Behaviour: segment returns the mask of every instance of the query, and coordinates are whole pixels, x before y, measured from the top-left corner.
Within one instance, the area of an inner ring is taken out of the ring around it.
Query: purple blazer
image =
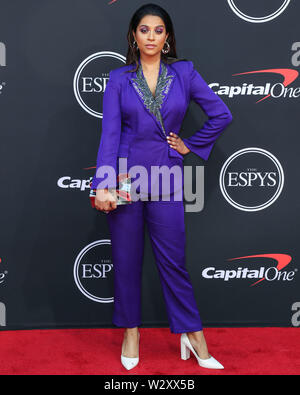
[[[232,120],[232,115],[228,108],[218,95],[214,93],[194,67],[193,62],[183,60],[168,64],[161,60],[154,105],[153,97],[142,72],[140,59],[138,72],[125,72],[133,69],[135,65],[126,65],[110,71],[108,80],[103,98],[103,108],[102,131],[97,160],[96,172],[91,185],[91,189],[116,187],[116,177],[109,177],[103,166],[109,165],[114,169],[117,176],[119,170],[118,157],[127,157],[127,167],[128,171],[132,166],[141,165],[150,171],[151,166],[160,166],[165,165],[169,167],[176,165],[183,167],[183,160],[184,156],[169,146],[165,136],[171,132],[179,134],[190,100],[196,101],[209,118],[201,128],[188,138],[183,138],[185,145],[194,153],[207,161],[214,144],[219,135]],[[140,177],[132,177],[132,181]]]

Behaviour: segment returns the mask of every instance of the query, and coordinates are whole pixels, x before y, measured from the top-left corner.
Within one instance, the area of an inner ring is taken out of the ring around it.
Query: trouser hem
[[[133,328],[141,326],[141,323],[133,324],[124,324],[112,322],[114,323],[112,324],[118,327],[127,328]]]
[[[174,329],[170,328],[171,332],[175,334],[182,333],[192,332],[201,331],[203,330],[203,327],[197,327],[197,328],[181,329]]]

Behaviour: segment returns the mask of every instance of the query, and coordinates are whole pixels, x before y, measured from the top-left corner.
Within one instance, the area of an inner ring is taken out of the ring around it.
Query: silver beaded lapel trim
[[[164,134],[166,135],[162,117],[160,111],[165,98],[169,91],[172,81],[174,77],[173,74],[167,75],[168,71],[167,67],[162,63],[162,69],[160,75],[159,75],[155,92],[155,97],[153,96],[145,78],[142,73],[142,69],[140,65],[136,74],[136,78],[132,78],[134,88],[135,88],[138,94],[142,99],[145,106],[157,119],[160,123],[162,127]]]

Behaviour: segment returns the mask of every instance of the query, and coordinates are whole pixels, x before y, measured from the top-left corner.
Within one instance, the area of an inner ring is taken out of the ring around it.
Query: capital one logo
[[[100,118],[104,117],[101,111],[102,107],[102,99],[109,76],[109,71],[121,66],[126,62],[126,58],[118,53],[107,51],[103,51],[91,55],[82,61],[75,73],[73,81],[73,88],[75,96],[79,104],[85,111],[91,115]]]
[[[57,186],[62,189],[70,189],[79,190],[83,192],[88,189],[90,189],[90,185],[91,179],[94,177],[90,176],[89,178],[82,179],[84,178],[74,178],[70,176],[66,175],[68,176],[63,176],[58,179],[57,182]],[[96,167],[94,166],[90,168],[94,169]]]
[[[113,265],[111,261],[111,241],[106,239],[93,242],[81,250],[75,261],[73,272],[75,282],[79,290],[84,296],[93,301],[99,303],[112,303],[114,300],[113,295]]]
[[[228,158],[222,167],[219,179],[219,185],[222,193],[227,202],[239,210],[251,212],[265,209],[274,203],[279,197],[282,191],[284,183],[284,174],[283,169],[278,159],[267,150],[255,147],[252,147],[239,150]]]
[[[256,280],[255,282],[251,284],[251,287],[255,286],[263,282],[273,282],[277,281],[285,282],[289,282],[293,281],[298,269],[291,270],[287,270],[287,266],[291,263],[292,257],[287,254],[258,254],[254,255],[244,256],[228,259],[229,261],[240,260],[249,260],[257,261],[258,265],[256,268],[251,265],[251,267],[238,267],[237,269],[231,268],[232,269],[221,270],[214,267],[208,267],[203,270],[202,274],[203,278],[210,280],[215,279],[223,280],[225,282],[247,279]],[[276,266],[268,266],[270,267],[261,266],[264,260],[272,262],[276,262]]]
[[[253,96],[257,97],[259,95],[264,96],[255,102],[259,103],[270,98],[275,99],[298,99],[300,96],[300,87],[289,86],[299,78],[299,73],[297,70],[285,68],[272,68],[270,69],[264,69],[233,74],[233,76],[248,75],[252,75],[269,74],[271,77],[274,76],[278,77],[283,81],[275,83],[266,82],[262,85],[256,85],[252,83],[244,82],[237,85],[221,85],[220,83],[214,82],[209,84],[216,94],[221,95],[226,95],[231,99],[237,96]]]
[[[245,1],[237,0],[227,0],[228,3],[231,9],[237,16],[246,21],[253,23],[263,23],[268,22],[276,18],[282,14],[290,4],[291,0],[271,0],[267,1],[255,0],[251,0],[247,1],[247,6],[245,6]],[[258,12],[262,15],[258,16],[250,15],[251,9],[253,13],[254,12]]]

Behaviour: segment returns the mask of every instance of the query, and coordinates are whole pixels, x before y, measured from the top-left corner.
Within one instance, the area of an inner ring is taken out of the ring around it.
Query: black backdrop
[[[101,134],[102,97],[109,71],[124,64],[127,47],[126,35],[130,18],[136,9],[145,2],[137,0],[117,0],[109,4],[108,0],[36,0],[18,1],[0,0],[0,109],[1,115],[0,138],[1,161],[0,324],[2,329],[54,328],[71,327],[112,327],[113,295],[113,263],[111,259],[109,234],[105,215],[90,208],[88,182],[93,173]],[[218,140],[207,163],[192,153],[185,157],[184,164],[194,166],[194,181],[203,182],[204,203],[201,212],[186,212],[187,263],[204,326],[292,326],[292,305],[299,301],[298,245],[299,211],[298,157],[299,153],[300,38],[299,33],[300,5],[298,1],[271,0],[267,1],[165,0],[156,2],[168,10],[173,20],[176,33],[178,56],[190,59],[206,81],[231,109],[234,120]],[[147,233],[143,271],[142,316],[144,326],[168,326],[166,311],[153,254]],[[182,137],[188,137],[206,121],[206,115],[192,101],[183,124]],[[203,170],[196,176],[196,166]]]

